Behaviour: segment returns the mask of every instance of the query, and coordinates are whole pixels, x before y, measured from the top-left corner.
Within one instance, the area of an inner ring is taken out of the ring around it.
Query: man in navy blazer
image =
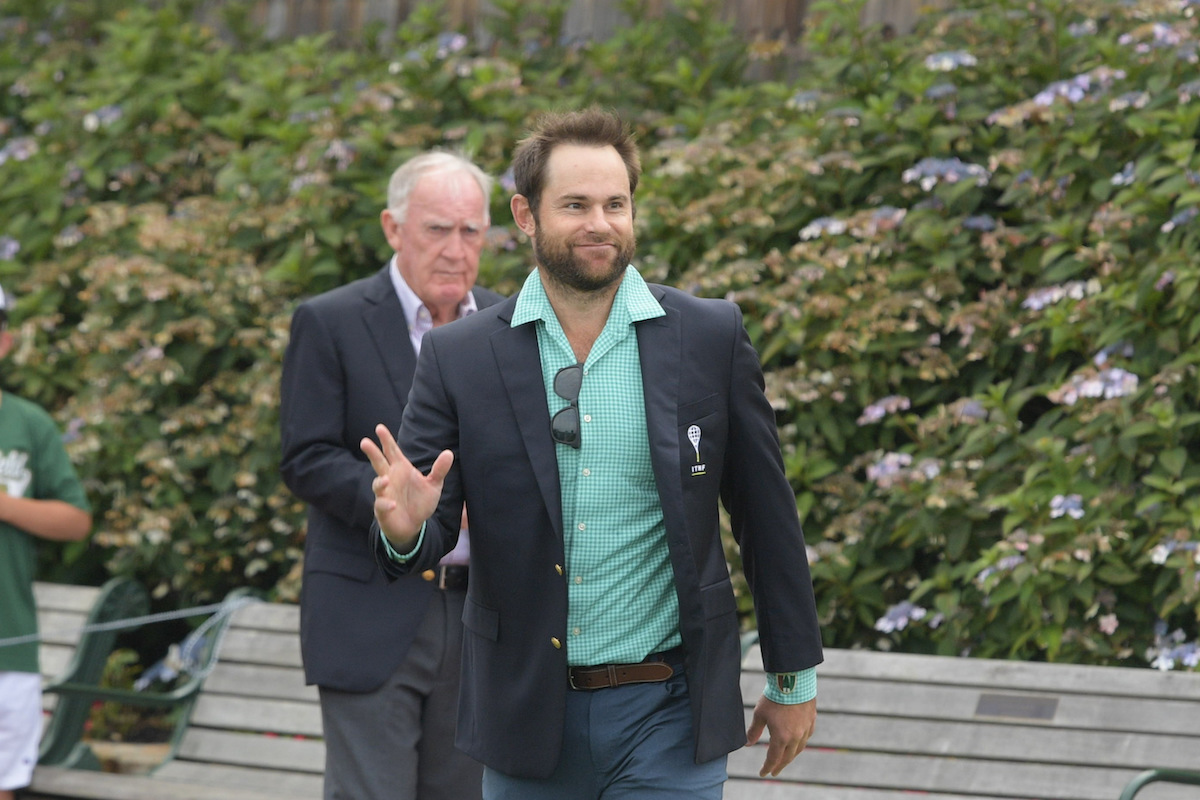
[[[464,663],[458,745],[485,764],[484,795],[489,800],[721,798],[727,753],[771,731],[763,773],[778,774],[804,747],[816,721],[814,668],[822,656],[812,588],[793,492],[785,476],[772,409],[764,394],[762,372],[735,305],[645,283],[629,264],[634,248],[633,195],[641,169],[630,133],[616,116],[591,110],[545,117],[514,154],[514,218],[533,243],[537,266],[519,295],[431,336],[421,353],[398,444],[384,425],[361,444],[376,469],[374,545],[383,571],[396,578],[428,568],[454,545],[463,500],[472,511],[472,575],[464,616]],[[755,602],[765,668],[772,676],[747,732],[741,702],[738,616],[719,532],[719,503],[728,509]]]
[[[289,488],[309,505],[301,604],[301,647],[307,682],[319,686],[327,753],[325,798],[456,800],[480,796],[481,766],[453,747],[457,702],[462,607],[467,579],[466,554],[457,554],[401,580],[389,582],[377,571],[366,538],[373,520],[372,469],[357,444],[381,419],[398,426],[409,394],[423,332],[495,303],[501,296],[474,286],[488,221],[489,178],[472,163],[451,153],[433,152],[412,158],[393,173],[381,222],[395,256],[378,273],[305,301],[294,313],[281,386],[282,475]]]

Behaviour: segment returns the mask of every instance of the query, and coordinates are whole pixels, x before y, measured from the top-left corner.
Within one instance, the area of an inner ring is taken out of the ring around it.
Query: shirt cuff
[[[390,560],[397,563],[404,564],[411,560],[419,550],[422,544],[427,522],[426,520],[422,525],[414,545],[408,553],[401,554],[394,549],[390,542],[380,529],[380,536],[382,541],[387,555]]]
[[[797,672],[787,673],[767,673],[767,680],[764,695],[767,699],[777,703],[788,705],[805,703],[815,698],[817,693],[817,683],[815,667]]]

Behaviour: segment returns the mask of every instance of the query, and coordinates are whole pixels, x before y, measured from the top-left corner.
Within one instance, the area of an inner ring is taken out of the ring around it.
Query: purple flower
[[[1171,284],[1175,281],[1176,276],[1173,270],[1166,270],[1155,283],[1155,289],[1161,291]]]
[[[1112,368],[1095,373],[1074,374],[1069,381],[1058,389],[1048,393],[1048,397],[1051,401],[1073,406],[1080,398],[1096,398],[1111,399],[1123,397],[1133,394],[1137,389],[1139,382],[1138,376],[1120,368]]]
[[[357,151],[355,147],[341,139],[336,139],[331,141],[324,154],[325,158],[336,162],[336,167],[339,172],[346,170],[356,157]]]
[[[996,222],[994,218],[986,214],[976,215],[966,217],[962,224],[965,229],[987,232],[993,231],[996,227]]]
[[[956,96],[958,92],[957,86],[952,83],[941,83],[930,87],[924,92],[924,96],[928,99],[936,101]]]
[[[1093,364],[1099,368],[1109,361],[1110,357],[1114,355],[1119,355],[1128,359],[1134,357],[1134,349],[1132,343],[1125,341],[1120,341],[1101,349],[1093,358]]]
[[[1111,178],[1111,183],[1115,186],[1123,186],[1132,185],[1135,181],[1135,163],[1131,161],[1126,163],[1122,170]]]
[[[15,239],[9,236],[5,235],[0,237],[0,260],[13,260],[19,252],[21,248],[20,243]]]
[[[1049,106],[1060,100],[1065,100],[1069,103],[1074,104],[1107,89],[1117,80],[1122,80],[1127,76],[1123,70],[1115,70],[1103,66],[1069,79],[1051,83],[1033,98],[1034,105]]]
[[[911,622],[919,621],[927,615],[926,609],[906,600],[898,604],[890,606],[885,615],[877,620],[875,624],[875,629],[885,633],[890,633],[904,629]]]
[[[1068,25],[1068,34],[1075,38],[1081,38],[1096,34],[1098,30],[1097,23],[1091,19],[1086,20]]]
[[[945,51],[932,54],[926,57],[924,64],[926,68],[933,71],[946,72],[952,71],[962,67],[974,66],[978,63],[976,57],[964,50],[957,50],[953,51]]]
[[[912,463],[912,456],[906,453],[894,452],[888,452],[879,461],[867,468],[867,479],[874,482],[881,488],[889,488],[899,479],[901,475]]]
[[[925,191],[930,191],[940,182],[953,184],[965,180],[973,180],[977,186],[986,186],[991,177],[991,173],[981,166],[964,162],[955,157],[946,159],[932,158],[924,158],[913,167],[904,171],[902,178],[905,183],[918,182]]]
[[[1050,518],[1057,518],[1067,515],[1074,519],[1081,519],[1084,515],[1084,511],[1082,505],[1082,497],[1078,494],[1073,494],[1064,496],[1060,494],[1053,497],[1050,504]]]
[[[879,400],[865,408],[857,421],[860,426],[877,422],[887,415],[896,413],[900,411],[907,410],[912,406],[909,397],[897,395],[890,395]]]
[[[1040,311],[1046,307],[1067,298],[1077,300],[1081,299],[1090,292],[1090,287],[1082,281],[1073,281],[1061,286],[1054,286],[1037,289],[1030,293],[1022,303],[1020,307],[1036,311]]]
[[[36,140],[31,137],[18,137],[8,141],[0,151],[0,166],[10,159],[19,162],[26,161],[38,152],[39,148]]]
[[[107,128],[117,121],[121,119],[123,115],[123,111],[119,106],[113,105],[106,105],[86,115],[83,120],[83,126],[86,131],[90,132],[94,132],[103,127]]]
[[[455,32],[444,32],[438,35],[436,57],[439,59],[445,59],[451,54],[462,51],[468,45],[468,40],[466,36],[461,33]]]
[[[1195,219],[1200,212],[1200,208],[1196,206],[1191,206],[1177,213],[1168,221],[1162,224],[1160,231],[1164,233],[1168,233],[1179,227],[1188,223]]]
[[[839,235],[845,233],[847,225],[845,221],[826,216],[815,219],[798,232],[801,240],[809,240],[817,238],[827,233],[831,235]]]
[[[1200,96],[1200,80],[1193,80],[1179,85],[1176,89],[1179,103],[1184,104],[1188,103],[1195,97]]]
[[[787,102],[787,107],[792,110],[808,112],[815,111],[819,103],[823,96],[821,92],[814,90],[802,90],[795,93]]]
[[[1116,614],[1111,613],[1100,618],[1098,622],[1098,626],[1102,633],[1110,636],[1116,631],[1119,626],[1119,622]]]
[[[997,561],[995,565],[989,566],[980,571],[975,580],[977,584],[982,585],[989,576],[1002,572],[1010,572],[1025,561],[1025,556],[1018,554],[1013,554],[1002,558]]]

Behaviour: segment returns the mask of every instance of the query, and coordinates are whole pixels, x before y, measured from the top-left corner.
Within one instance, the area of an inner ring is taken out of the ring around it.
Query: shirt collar
[[[633,266],[628,265],[615,298],[610,316],[617,314],[627,317],[629,324],[664,316],[665,312],[652,294],[643,278]],[[540,279],[538,268],[534,268],[527,278],[518,296],[511,323],[512,327],[540,320],[557,319]]]

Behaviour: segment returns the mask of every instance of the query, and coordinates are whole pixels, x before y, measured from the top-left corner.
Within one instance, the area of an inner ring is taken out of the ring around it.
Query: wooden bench
[[[832,800],[912,800],[915,792],[930,800],[1116,800],[1124,787],[1148,769],[1200,770],[1200,673],[927,656],[830,649],[818,669],[818,717],[816,731],[806,750],[775,779],[759,779],[765,743],[731,754],[725,800],[782,800],[786,798]],[[742,685],[748,720],[764,684],[759,648],[752,646],[744,659]],[[1198,800],[1198,787],[1157,781],[1138,791],[1138,800]]]
[[[304,685],[299,648],[298,606],[263,602],[246,605],[232,615],[214,667],[199,692],[179,740],[165,762],[147,774],[117,774],[39,765],[27,796],[31,800],[43,798],[91,798],[98,800],[297,800],[320,798],[324,761],[320,714],[316,688]]]

